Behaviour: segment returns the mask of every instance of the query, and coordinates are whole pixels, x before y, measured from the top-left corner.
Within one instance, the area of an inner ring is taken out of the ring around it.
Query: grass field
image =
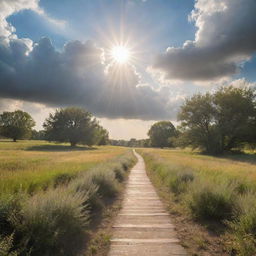
[[[26,255],[37,256],[54,255],[59,256],[68,255],[73,256],[82,255],[91,237],[91,233],[96,230],[102,219],[102,213],[108,210],[121,193],[130,169],[136,161],[135,157],[130,149],[119,147],[105,146],[89,148],[81,146],[73,148],[65,144],[57,144],[40,141],[22,141],[15,143],[1,140],[0,145],[0,255],[7,256]],[[99,250],[100,242],[87,250]]]
[[[0,140],[0,193],[15,192],[21,190],[31,192],[37,189],[46,187],[62,178],[70,178],[76,175],[81,171],[85,171],[100,162],[106,161],[124,153],[127,149],[119,147],[104,146],[89,148],[79,146],[73,149],[67,144],[58,144],[41,141],[20,141],[15,143],[7,140]]]
[[[228,155],[221,157],[208,156],[186,150],[154,149],[140,149],[146,162],[147,168],[152,179],[159,188],[166,188],[165,193],[172,196],[165,196],[180,207],[180,215],[189,214],[196,222],[204,225],[212,231],[217,231],[217,237],[223,237],[224,246],[222,255],[234,255],[249,256],[256,255],[256,156],[253,154],[238,154]],[[220,255],[212,252],[209,253],[212,255]],[[192,233],[191,240],[195,237]]]
[[[203,155],[197,152],[193,152],[189,150],[182,150],[160,149],[154,149],[143,149],[143,152],[148,153],[162,159],[167,163],[172,166],[176,165],[180,167],[185,170],[186,169],[195,171],[199,175],[204,176],[208,178],[210,177],[214,179],[223,181],[227,179],[238,179],[256,186],[256,155],[252,154],[239,154],[229,155],[221,157],[217,157],[213,156]]]

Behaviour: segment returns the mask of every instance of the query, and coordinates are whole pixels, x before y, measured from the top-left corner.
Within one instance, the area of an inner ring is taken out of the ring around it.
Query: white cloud
[[[256,50],[256,35],[255,31],[256,23],[256,0],[197,0],[193,11],[190,17],[195,23],[197,30],[194,41],[186,41],[181,48],[169,47],[166,52],[156,57],[153,68],[162,72],[165,78],[171,80],[185,80],[202,81],[217,80],[222,78],[229,77],[239,72],[242,63],[248,60]]]

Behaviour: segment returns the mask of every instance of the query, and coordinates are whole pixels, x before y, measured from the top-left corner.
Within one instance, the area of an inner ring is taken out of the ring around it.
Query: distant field
[[[160,149],[151,149],[143,149],[143,152],[148,153],[157,157],[172,165],[182,166],[184,168],[192,169],[197,172],[201,175],[211,176],[214,178],[223,178],[223,176],[233,178],[245,179],[249,181],[256,181],[256,154],[237,154],[220,157],[209,156],[200,154],[197,152],[193,152],[189,150],[182,150]]]
[[[127,149],[119,147],[105,146],[89,148],[81,146],[73,149],[67,144],[58,144],[41,141],[20,141],[15,143],[7,140],[0,140],[0,193],[13,192],[21,190],[28,190],[30,193],[36,189],[45,187],[58,179],[58,177],[66,176],[71,177],[81,171],[85,171],[96,164],[100,162],[108,160],[125,152]]]

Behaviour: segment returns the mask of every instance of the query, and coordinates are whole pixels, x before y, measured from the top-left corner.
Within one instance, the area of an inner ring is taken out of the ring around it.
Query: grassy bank
[[[1,194],[0,199],[0,256],[24,255],[39,256],[51,255],[62,256],[73,256],[80,255],[86,244],[88,232],[91,228],[90,224],[98,215],[104,207],[113,201],[120,191],[120,185],[125,179],[128,170],[135,162],[135,158],[131,151],[125,151],[124,153],[106,162],[98,164],[86,171],[81,171],[68,183],[61,183],[56,187],[50,187],[45,191],[41,190],[31,196],[27,194]]]
[[[201,243],[197,249],[192,252],[202,256],[211,246],[211,237],[221,238],[215,246],[220,247],[221,255],[234,255],[249,256],[256,255],[256,170],[255,159],[253,155],[235,155],[222,158],[201,155],[187,151],[153,149],[144,149],[140,151],[143,155],[150,175],[155,184],[160,188],[164,188],[164,197],[171,201],[180,215],[187,215],[196,223],[205,228],[205,235],[209,236],[208,243]],[[193,232],[191,232],[191,240],[195,239]],[[213,255],[219,255],[220,251],[216,254],[209,252]]]
[[[81,146],[72,149],[68,144],[58,144],[41,141],[21,141],[14,143],[10,141],[2,140],[0,143],[0,193],[10,193],[17,192],[21,190],[31,193],[41,188],[45,188],[64,179],[69,179],[77,175],[80,171],[84,171],[99,163],[110,159],[124,153],[126,149],[119,147],[106,146],[89,148]]]

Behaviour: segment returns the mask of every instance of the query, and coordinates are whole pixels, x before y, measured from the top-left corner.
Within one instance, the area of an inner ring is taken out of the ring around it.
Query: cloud
[[[160,71],[165,79],[174,80],[187,80],[200,81],[217,80],[221,78],[229,77],[238,72],[244,62],[251,58],[252,54],[256,51],[256,35],[255,31],[256,23],[256,0],[197,0],[194,9],[191,14],[190,19],[195,22],[197,29],[194,41],[186,41],[182,47],[178,48],[171,47],[167,48],[166,52],[157,56],[153,64],[153,69]]]
[[[17,38],[17,36],[13,33],[15,32],[15,28],[6,21],[6,18],[12,14],[24,9],[30,9],[34,10],[38,9],[38,0],[1,0],[0,3],[0,42],[3,43],[8,43],[9,39]]]
[[[231,83],[233,87],[240,88],[252,88],[256,89],[256,83],[252,83],[247,81],[246,79],[242,78],[241,79],[237,79],[233,81],[231,82],[233,83]]]
[[[65,26],[65,21],[52,18],[39,6],[39,0],[0,0],[0,43],[3,43],[8,44],[9,40],[16,39],[17,39],[17,37],[15,33],[15,28],[10,24],[6,20],[9,16],[22,10],[29,9],[34,11],[45,19],[53,25],[63,29]]]
[[[43,38],[31,47],[28,42],[20,39],[10,39],[8,45],[0,44],[0,97],[5,98],[9,98],[42,103],[54,107],[74,105],[85,107],[95,115],[111,118],[136,118],[148,120],[154,120],[171,118],[175,117],[175,109],[180,100],[179,98],[176,103],[168,97],[171,93],[170,89],[164,88],[156,91],[147,85],[140,84],[140,77],[133,66],[128,65],[121,67],[117,64],[108,65],[104,60],[104,50],[96,46],[91,40],[84,43],[79,41],[68,42],[64,47],[62,51],[57,51],[48,38]]]
[[[10,102],[10,106],[16,107],[21,106],[24,110],[25,102],[36,102],[45,105],[50,108],[74,105],[84,107],[99,117],[116,118],[134,118],[148,120],[155,120],[173,118],[175,117],[177,107],[181,99],[176,97],[168,98],[172,94],[171,90],[164,87],[158,90],[152,88],[146,84],[141,84],[140,76],[132,65],[125,65],[121,67],[117,64],[110,64],[105,61],[104,50],[91,41],[84,42],[78,41],[68,42],[60,51],[55,49],[49,38],[43,38],[36,43],[27,38],[17,38],[14,27],[7,23],[6,18],[14,13],[24,9],[31,9],[47,18],[48,16],[39,6],[39,0],[2,0],[0,3],[0,106],[6,105],[6,98]]]

